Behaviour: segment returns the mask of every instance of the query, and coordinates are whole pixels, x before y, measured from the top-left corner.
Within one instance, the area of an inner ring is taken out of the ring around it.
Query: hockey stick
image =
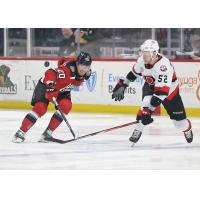
[[[70,131],[74,138],[74,140],[76,136],[75,135],[75,134],[70,125],[62,111],[58,103],[55,98],[56,97],[53,97],[53,101],[57,110],[59,111],[63,119],[67,125]]]
[[[132,122],[121,125],[110,128],[95,132],[81,136],[73,139],[67,140],[62,140],[54,138],[51,139],[53,139],[52,142],[56,142],[62,144],[68,143],[71,142],[82,139],[88,137],[96,135],[100,133],[110,132],[110,131],[125,127],[136,124],[137,123],[139,122],[135,121],[133,122]]]

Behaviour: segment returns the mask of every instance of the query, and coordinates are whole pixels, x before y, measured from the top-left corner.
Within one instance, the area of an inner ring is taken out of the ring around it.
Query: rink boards
[[[124,100],[120,102],[113,101],[111,97],[111,93],[119,78],[124,78],[131,69],[136,60],[96,59],[92,65],[92,75],[90,79],[82,84],[79,88],[75,88],[72,92],[73,111],[84,112],[120,113],[136,114],[141,104],[141,88],[144,82],[143,78],[138,78],[135,82],[130,84],[126,91]],[[58,59],[42,59],[38,58],[32,59],[14,58],[0,59],[0,68],[3,72],[4,77],[0,77],[0,108],[11,109],[31,109],[30,103],[35,85],[36,85],[38,80],[48,68],[55,68]],[[200,116],[200,62],[180,61],[174,61],[173,63],[175,67],[180,85],[180,92],[187,111],[188,115],[193,116]],[[45,61],[49,61],[49,67],[44,66]],[[161,114],[166,115],[165,111],[161,108]],[[50,110],[54,109],[54,105],[50,105]]]

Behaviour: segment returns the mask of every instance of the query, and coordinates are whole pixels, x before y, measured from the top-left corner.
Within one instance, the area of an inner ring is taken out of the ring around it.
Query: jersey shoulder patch
[[[156,71],[156,72],[160,74],[160,73],[163,74],[168,73],[169,70],[170,72],[171,68],[170,62],[167,58],[163,57],[161,60],[156,63],[154,68]]]

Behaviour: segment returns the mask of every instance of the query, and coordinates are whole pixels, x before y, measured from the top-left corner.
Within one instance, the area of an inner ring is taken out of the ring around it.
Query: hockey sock
[[[191,130],[192,127],[191,122],[188,118],[187,120],[187,128],[183,130],[183,132],[187,132],[187,131]]]
[[[38,116],[35,112],[31,111],[31,112],[27,114],[22,122],[20,129],[25,133],[33,126],[39,117]]]
[[[173,120],[174,126],[179,130],[185,132],[190,130],[191,128],[191,123],[189,119],[183,119],[185,120],[181,120],[179,121]]]
[[[63,120],[62,117],[58,111],[54,113],[51,119],[47,128],[51,130],[52,132],[61,124]]]
[[[135,129],[142,132],[144,128],[145,124],[144,126],[140,121],[138,124],[137,122]]]

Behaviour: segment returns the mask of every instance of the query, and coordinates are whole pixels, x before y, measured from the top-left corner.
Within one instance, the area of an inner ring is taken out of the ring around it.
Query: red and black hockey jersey
[[[79,76],[78,72],[77,71],[77,64],[75,59],[74,61],[66,62],[61,63],[57,68],[53,69],[49,69],[45,72],[44,76],[41,80],[41,82],[45,84],[47,87],[51,87],[59,91],[59,94],[67,91],[70,92],[74,87],[82,85],[80,84],[90,77],[91,71],[84,76]]]

